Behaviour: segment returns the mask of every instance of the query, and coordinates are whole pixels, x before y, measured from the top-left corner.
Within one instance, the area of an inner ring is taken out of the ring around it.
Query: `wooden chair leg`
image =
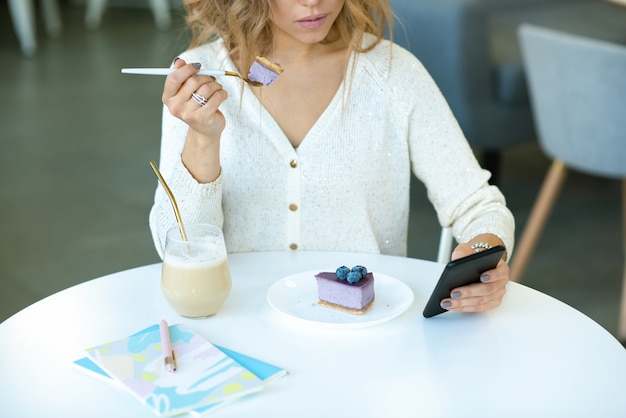
[[[622,179],[622,235],[624,266],[622,288],[620,307],[620,314],[618,328],[618,337],[622,343],[626,343],[626,179]]]
[[[520,240],[516,247],[511,261],[510,272],[510,280],[516,282],[520,280],[548,217],[553,207],[566,176],[567,168],[561,160],[553,160],[534,205]]]

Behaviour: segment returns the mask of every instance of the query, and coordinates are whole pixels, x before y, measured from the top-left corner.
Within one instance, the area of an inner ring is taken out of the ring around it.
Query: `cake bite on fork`
[[[261,83],[267,87],[277,79],[284,70],[278,63],[274,63],[263,57],[257,56],[251,67],[248,75],[248,79],[254,82]]]

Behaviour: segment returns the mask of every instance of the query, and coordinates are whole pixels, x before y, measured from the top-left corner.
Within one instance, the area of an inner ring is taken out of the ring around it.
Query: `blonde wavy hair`
[[[233,61],[243,68],[249,68],[255,57],[268,55],[272,51],[273,41],[272,25],[270,20],[271,12],[270,0],[182,0],[187,13],[186,21],[191,31],[191,49],[218,37],[223,39]],[[386,27],[392,34],[393,15],[389,0],[345,0],[344,5],[334,24],[338,36],[346,42],[351,52],[367,52],[376,46],[384,37]],[[365,32],[375,36],[376,41],[362,48],[362,42]]]

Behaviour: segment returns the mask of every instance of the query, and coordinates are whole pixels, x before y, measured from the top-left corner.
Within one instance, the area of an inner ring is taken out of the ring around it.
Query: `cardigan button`
[[[296,168],[298,165],[298,164],[297,160],[294,159],[290,161],[290,165],[292,168]]]
[[[297,205],[292,203],[292,204],[289,205],[289,209],[292,211],[297,211],[298,207]]]
[[[291,245],[289,246],[291,250],[296,250],[298,249],[298,245],[295,243],[291,243],[293,244],[289,244]]]

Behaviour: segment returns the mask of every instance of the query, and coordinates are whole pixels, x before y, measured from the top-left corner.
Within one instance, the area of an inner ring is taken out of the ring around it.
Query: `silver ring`
[[[208,101],[209,100],[205,97],[201,95],[196,92],[193,92],[191,96],[192,99],[201,106],[205,106]]]

